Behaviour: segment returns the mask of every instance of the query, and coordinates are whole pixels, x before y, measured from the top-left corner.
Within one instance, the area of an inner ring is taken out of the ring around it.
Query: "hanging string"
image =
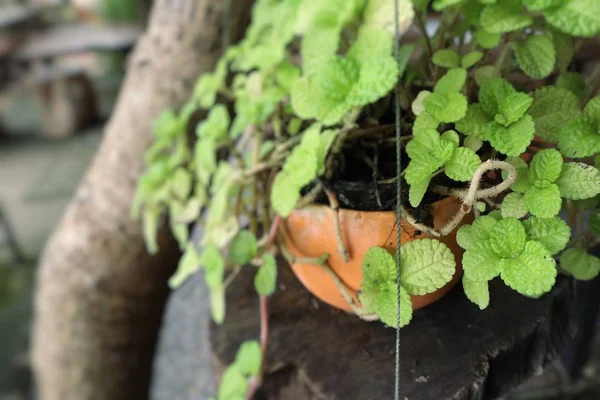
[[[402,166],[401,139],[401,124],[400,87],[398,82],[395,87],[395,123],[396,145],[397,180],[396,195],[396,228],[397,232],[396,243],[396,262],[397,278],[396,287],[397,291],[396,308],[396,320],[395,367],[395,391],[394,400],[400,400],[400,310],[401,292],[400,279],[401,251],[401,199],[402,185],[401,170]],[[399,60],[399,0],[394,0],[394,28],[395,32],[394,39],[394,56],[398,62]]]

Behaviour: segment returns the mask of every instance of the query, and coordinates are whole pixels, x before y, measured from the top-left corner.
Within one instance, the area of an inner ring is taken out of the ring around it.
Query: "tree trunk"
[[[167,280],[176,266],[180,251],[164,226],[159,236],[161,251],[157,256],[149,256],[145,251],[140,224],[130,220],[130,209],[136,182],[143,168],[143,154],[152,141],[151,127],[155,118],[163,109],[180,105],[187,99],[200,72],[212,69],[221,51],[223,14],[228,2],[219,0],[156,0],[151,14],[148,31],[139,41],[128,65],[128,74],[112,117],[106,128],[104,140],[93,162],[45,249],[38,276],[33,339],[33,364],[38,392],[42,400],[147,399],[152,359],[165,300],[168,294]],[[232,38],[236,38],[246,25],[251,0],[233,0],[230,26]]]

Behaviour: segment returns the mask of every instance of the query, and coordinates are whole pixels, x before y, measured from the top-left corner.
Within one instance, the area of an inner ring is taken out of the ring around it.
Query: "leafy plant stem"
[[[262,355],[259,375],[253,378],[249,389],[247,393],[247,400],[253,400],[256,392],[261,383],[265,368],[267,352],[269,327],[268,320],[268,300],[266,296],[260,294],[259,298],[260,318],[260,342]],[[281,216],[277,213],[270,228],[266,246],[266,251],[268,252],[271,246],[274,245],[281,220]]]
[[[333,215],[334,229],[339,251],[342,257],[342,259],[345,263],[349,262],[349,255],[346,247],[344,243],[339,216],[339,203],[334,193],[325,186],[325,191],[327,196],[330,203],[330,206],[334,214]]]

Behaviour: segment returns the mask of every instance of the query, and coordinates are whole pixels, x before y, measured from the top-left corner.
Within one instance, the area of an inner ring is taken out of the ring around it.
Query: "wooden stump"
[[[416,313],[410,325],[401,331],[401,398],[410,400],[481,399],[494,399],[536,373],[557,356],[573,329],[573,298],[572,281],[560,278],[552,292],[537,300],[525,298],[511,290],[498,280],[491,284],[491,306],[483,312],[467,300],[459,285],[440,301]],[[394,394],[394,368],[395,330],[377,323],[367,323],[354,316],[333,309],[315,298],[296,280],[285,262],[280,261],[278,282],[279,290],[269,299],[270,323],[267,375],[260,398],[277,399],[392,399]],[[227,294],[228,315],[222,327],[211,326],[212,350],[220,369],[232,361],[239,345],[244,340],[259,338],[258,300],[253,287],[252,271],[249,267],[237,278]]]

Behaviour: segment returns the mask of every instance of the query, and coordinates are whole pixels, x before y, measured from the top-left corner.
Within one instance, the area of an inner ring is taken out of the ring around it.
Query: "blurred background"
[[[100,143],[103,125],[109,117],[124,75],[127,55],[144,28],[151,0],[0,0],[0,400],[31,399],[31,380],[28,364],[29,335],[32,312],[32,291],[36,264],[46,241]]]

